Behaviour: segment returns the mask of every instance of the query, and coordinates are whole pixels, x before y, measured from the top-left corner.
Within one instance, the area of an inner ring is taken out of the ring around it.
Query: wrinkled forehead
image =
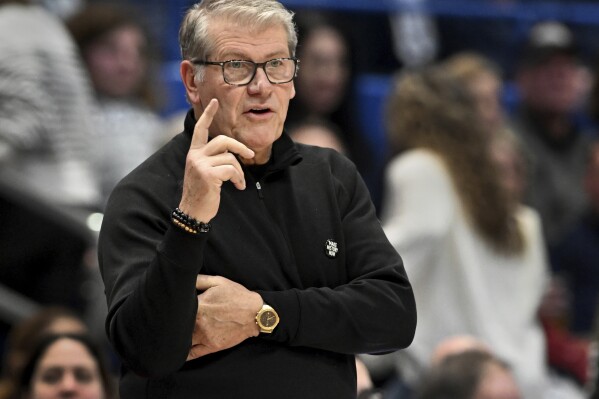
[[[216,15],[211,18],[208,27],[208,31],[213,39],[217,38],[220,33],[221,32],[226,29],[235,30],[246,35],[250,38],[259,33],[269,30],[275,30],[280,32],[281,38],[287,41],[289,40],[285,24],[277,18],[272,17],[268,19],[257,19],[247,15],[233,15],[223,14],[221,15]]]
[[[208,31],[210,47],[207,52],[210,54],[216,54],[224,51],[229,53],[233,52],[237,49],[244,49],[244,51],[257,51],[261,52],[266,51],[278,56],[288,56],[290,52],[287,33],[283,24],[275,22],[247,23],[227,17],[220,17],[213,20],[209,26]]]

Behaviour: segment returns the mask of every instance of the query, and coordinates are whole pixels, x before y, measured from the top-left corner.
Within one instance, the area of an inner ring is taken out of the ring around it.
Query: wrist
[[[195,235],[209,232],[211,228],[210,223],[206,223],[198,220],[189,215],[179,208],[176,208],[171,215],[171,222],[178,227],[187,232]]]
[[[280,321],[279,315],[273,307],[265,303],[264,303],[260,309],[257,313],[255,319],[260,333],[265,333],[269,334],[273,332],[278,325]]]

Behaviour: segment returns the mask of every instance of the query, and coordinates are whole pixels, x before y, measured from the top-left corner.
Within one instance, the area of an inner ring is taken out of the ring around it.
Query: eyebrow
[[[227,55],[223,58],[227,58],[227,60],[251,60],[251,57],[249,57],[245,54],[240,52],[232,52],[230,53],[226,53]],[[292,57],[286,53],[283,54],[281,51],[275,51],[270,53],[265,56],[265,59],[268,60],[279,58],[283,58]]]

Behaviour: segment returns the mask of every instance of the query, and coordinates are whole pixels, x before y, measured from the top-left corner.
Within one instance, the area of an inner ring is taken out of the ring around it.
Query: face
[[[491,129],[495,129],[502,125],[503,117],[503,113],[501,103],[501,81],[494,75],[490,73],[483,73],[470,83],[470,89],[476,102],[479,113],[483,120],[483,123]]]
[[[474,396],[474,399],[521,399],[521,395],[514,379],[510,372],[496,364],[492,363],[487,366],[482,380],[479,384]]]
[[[126,26],[109,33],[92,44],[85,52],[85,59],[93,82],[96,89],[100,94],[110,97],[126,97],[134,94],[139,87],[146,72],[146,63],[145,54],[147,44],[142,32],[135,26]]]
[[[75,340],[64,338],[53,343],[41,358],[34,372],[31,384],[31,392],[30,399],[53,399],[66,398],[89,399],[101,399],[105,396],[97,363],[83,344]]]
[[[193,105],[197,117],[214,97],[219,100],[219,108],[209,129],[212,137],[223,134],[242,142],[256,153],[255,162],[260,163],[266,162],[270,156],[270,150],[273,142],[281,136],[290,100],[295,94],[293,82],[278,84],[270,83],[263,69],[258,68],[253,79],[248,85],[242,86],[229,85],[224,81],[221,66],[205,66],[204,80],[196,83],[198,88],[191,87],[187,78],[188,95]],[[208,56],[208,61],[247,60],[260,63],[276,58],[290,57],[285,29],[281,26],[275,26],[251,32],[242,26],[223,20],[214,20],[210,26],[210,34],[214,39],[214,53]]]
[[[540,111],[563,114],[571,112],[579,106],[584,96],[583,83],[585,78],[584,69],[571,57],[567,55],[555,55],[541,65],[528,68],[521,73],[519,79],[519,86],[523,96],[529,106]]]
[[[316,114],[325,115],[335,111],[344,97],[349,74],[348,58],[347,49],[343,39],[337,32],[330,28],[324,27],[316,30],[310,34],[300,48],[300,72],[297,80],[298,90],[306,106]]]
[[[526,186],[525,168],[523,159],[514,148],[507,143],[499,142],[493,145],[491,149],[491,156],[499,171],[500,182],[513,201],[519,202],[523,197]]]

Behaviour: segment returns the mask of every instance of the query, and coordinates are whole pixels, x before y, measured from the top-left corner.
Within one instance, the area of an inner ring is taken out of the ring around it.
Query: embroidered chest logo
[[[325,243],[325,252],[326,256],[330,258],[334,258],[336,257],[339,250],[337,242],[333,241],[332,239],[328,239]]]

